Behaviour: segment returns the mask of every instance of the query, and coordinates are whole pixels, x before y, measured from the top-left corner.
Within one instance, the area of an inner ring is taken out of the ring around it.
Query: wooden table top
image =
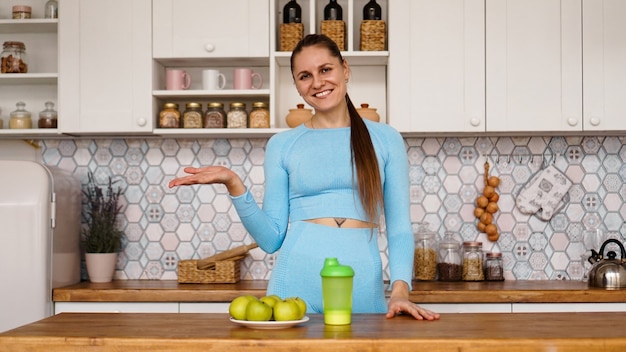
[[[626,290],[609,290],[598,288],[589,288],[586,283],[578,281],[551,280],[553,281],[541,280],[532,281],[512,280],[499,282],[414,282],[410,300],[419,303],[605,303],[626,302]],[[95,283],[85,282],[53,290],[53,301],[58,302],[229,302],[239,295],[250,294],[260,297],[266,294],[267,281],[243,281],[233,284],[181,284],[173,280],[116,280],[109,283]]]
[[[379,314],[354,314],[351,326],[324,326],[322,314],[309,315],[309,321],[295,327],[272,330],[259,330],[242,327],[230,322],[227,314],[95,313],[62,313],[22,327],[0,334],[0,351],[20,352],[25,351],[67,352],[78,351],[132,351],[136,352],[181,351],[187,352],[204,351],[369,351],[508,351],[626,351],[626,329],[622,328],[626,313],[588,313],[442,314],[440,321],[418,321],[404,315],[390,320]]]

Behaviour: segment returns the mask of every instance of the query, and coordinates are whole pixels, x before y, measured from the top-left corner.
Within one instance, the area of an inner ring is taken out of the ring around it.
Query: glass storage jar
[[[207,104],[207,109],[204,115],[203,127],[208,128],[226,128],[226,114],[223,107],[223,103],[215,102],[211,102]]]
[[[45,109],[39,113],[38,128],[57,128],[57,113],[54,109],[54,103],[49,101],[45,103]]]
[[[252,106],[253,107],[249,115],[249,128],[270,128],[270,120],[269,113],[268,104],[261,102],[254,102]]]
[[[443,240],[439,242],[438,249],[438,261],[437,265],[438,277],[439,281],[460,281],[462,278],[462,256],[460,250],[461,246],[460,242],[455,239],[453,232],[446,232]]]
[[[234,102],[230,104],[230,108],[227,114],[227,128],[247,128],[248,116],[246,109],[246,104],[239,102]]]
[[[20,101],[16,103],[17,109],[10,113],[9,128],[12,129],[28,129],[32,128],[32,122],[31,113],[25,109],[25,103]]]
[[[45,5],[45,9],[44,14],[45,12],[45,18],[49,18],[51,19],[58,18],[58,2],[55,0],[48,0]]]
[[[490,281],[500,281],[504,280],[503,271],[503,266],[502,253],[490,252],[485,254],[484,272],[485,280]]]
[[[463,264],[462,279],[465,281],[484,281],[483,264],[482,242],[463,242]]]
[[[436,279],[437,260],[436,245],[436,234],[430,231],[427,224],[423,224],[419,226],[417,234],[415,236],[415,246],[413,272],[413,276],[414,280],[422,280],[427,281]]]
[[[162,109],[159,114],[159,128],[180,128],[181,116],[179,109],[179,105],[176,103],[165,103]]]
[[[31,17],[32,9],[30,6],[22,5],[16,5],[12,7],[12,19],[30,19]]]
[[[186,104],[186,108],[183,113],[182,122],[182,128],[202,128],[203,114],[200,103],[191,102]]]
[[[15,41],[7,41],[3,43],[3,51],[1,55],[1,61],[0,72],[4,74],[5,73],[27,73],[28,71],[27,59],[25,50],[26,50],[25,46],[23,42]]]

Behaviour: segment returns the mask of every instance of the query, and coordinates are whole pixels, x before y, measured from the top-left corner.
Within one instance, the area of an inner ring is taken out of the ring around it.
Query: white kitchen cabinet
[[[584,84],[583,101],[584,130],[626,130],[626,120],[624,116],[626,112],[626,64],[626,23],[624,19],[626,15],[626,1],[620,0],[583,0],[583,78]]]
[[[179,313],[179,306],[178,302],[54,302],[54,314],[69,312],[110,313]]]
[[[510,303],[447,303],[435,304],[431,303],[425,304],[417,303],[422,307],[438,313],[510,313],[512,312]]]
[[[401,132],[485,132],[485,76],[484,39],[485,19],[484,0],[442,0],[438,1],[422,0],[395,0],[389,12],[393,22],[390,23],[389,92],[389,123]]]
[[[512,303],[512,313],[531,313],[554,312],[626,312],[626,303]]]
[[[230,302],[224,302],[202,303],[201,302],[193,303],[181,302],[179,305],[179,312],[182,313],[228,313],[229,311]]]
[[[59,24],[59,49],[60,53],[59,84],[59,119],[64,118],[62,132],[69,133],[95,134],[102,133],[152,133],[153,117],[151,51],[151,0],[135,0],[131,1],[117,0],[104,1],[92,0],[64,0],[59,7],[63,16]]]

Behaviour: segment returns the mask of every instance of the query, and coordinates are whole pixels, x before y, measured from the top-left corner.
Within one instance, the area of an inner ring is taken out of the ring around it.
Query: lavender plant
[[[123,231],[119,230],[118,217],[123,206],[118,203],[123,190],[118,187],[114,188],[115,181],[109,176],[107,185],[102,186],[97,183],[92,173],[88,173],[88,182],[82,191],[86,201],[84,205],[83,217],[86,224],[82,232],[82,237],[84,248],[87,253],[114,253],[120,251],[124,234]]]

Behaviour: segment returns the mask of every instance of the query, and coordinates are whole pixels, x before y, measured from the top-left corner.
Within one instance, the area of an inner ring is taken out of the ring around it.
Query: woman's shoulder
[[[364,119],[364,121],[372,138],[381,138],[383,143],[385,140],[394,139],[402,139],[402,137],[396,129],[389,125],[384,123],[371,121],[371,120]]]
[[[290,143],[293,141],[299,139],[297,138],[309,130],[303,125],[299,125],[299,126],[282,131],[275,134],[269,138],[268,143],[268,147],[273,146],[282,146]]]

